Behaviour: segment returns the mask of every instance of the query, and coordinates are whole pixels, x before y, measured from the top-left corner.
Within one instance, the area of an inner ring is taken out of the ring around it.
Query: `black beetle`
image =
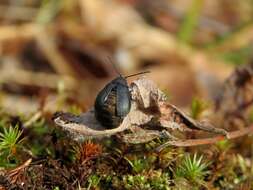
[[[129,112],[131,108],[131,94],[127,83],[126,78],[146,73],[150,72],[149,71],[143,72],[123,77],[120,73],[119,76],[106,85],[98,94],[95,101],[95,116],[98,121],[105,127],[110,129],[115,128],[121,124],[124,118]]]

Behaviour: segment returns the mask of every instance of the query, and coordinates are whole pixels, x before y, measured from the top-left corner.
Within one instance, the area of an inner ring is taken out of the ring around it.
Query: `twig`
[[[50,62],[50,63],[57,71],[59,73],[63,75],[77,76],[76,75],[76,73],[73,69],[65,59],[63,55],[61,54],[56,45],[54,42],[56,40],[52,34],[49,34],[49,31],[46,30],[46,28],[40,27],[38,25],[37,30],[37,34],[35,37],[38,44],[41,49]]]
[[[179,141],[168,141],[165,143],[161,145],[156,148],[156,151],[160,152],[161,150],[170,145],[180,147],[188,147],[192,146],[205,145],[212,144],[216,143],[225,139],[233,139],[238,138],[251,133],[253,132],[253,125],[245,129],[244,127],[244,129],[231,132],[228,132],[227,137],[221,135],[210,138],[196,139],[185,140]]]
[[[0,5],[0,17],[6,19],[12,19],[24,21],[31,21],[37,15],[38,9],[24,6],[16,6],[14,5],[10,6]]]
[[[18,181],[19,179],[21,176],[22,175],[23,175],[26,168],[31,164],[32,160],[33,159],[29,159],[21,165],[16,168],[13,169],[7,172],[7,176],[10,180],[11,183],[16,183],[17,179]]]
[[[16,26],[12,25],[2,26],[0,28],[0,42],[4,40],[12,40],[16,38],[31,38],[35,36],[36,32],[36,26],[33,24],[22,24],[24,25]]]
[[[63,76],[56,74],[51,74],[43,72],[33,72],[22,69],[11,68],[7,66],[8,67],[2,67],[0,73],[0,82],[6,82],[4,83],[13,82],[23,85],[29,85],[41,87],[45,87],[55,89],[57,89],[59,81],[63,81],[66,89],[74,89],[76,86],[76,82],[73,77],[69,76]],[[13,62],[9,60],[10,64]]]
[[[27,96],[18,95],[14,95],[10,93],[1,93],[2,96],[4,100],[5,101],[1,101],[0,104],[1,108],[6,112],[10,114],[17,114],[22,113],[25,115],[30,115],[36,113],[40,107],[39,101],[40,103],[39,97],[29,98],[27,98]],[[57,111],[57,95],[51,95],[47,97],[47,101],[43,111],[48,112],[53,112]],[[29,123],[26,124],[24,124],[29,126]],[[32,118],[36,116],[32,116]]]
[[[24,123],[24,126],[27,127],[28,127],[38,120],[42,115],[42,113],[43,112],[39,111],[33,115],[29,120]]]

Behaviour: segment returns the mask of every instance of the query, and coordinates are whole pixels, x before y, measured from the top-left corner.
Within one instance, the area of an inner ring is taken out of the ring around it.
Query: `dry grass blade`
[[[40,117],[41,119],[42,113],[42,111],[39,111],[35,113],[29,120],[24,123],[24,127],[28,127],[38,120]]]
[[[31,164],[32,160],[33,159],[29,159],[21,165],[16,168],[11,170],[7,172],[7,177],[11,183],[15,183],[20,179],[21,179],[24,172],[27,167]]]

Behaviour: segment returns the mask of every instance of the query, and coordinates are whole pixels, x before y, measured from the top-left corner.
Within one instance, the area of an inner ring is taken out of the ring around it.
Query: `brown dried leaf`
[[[126,130],[129,126],[127,121],[128,117],[125,118],[123,122],[118,128],[112,129],[107,129],[102,126],[95,118],[94,111],[93,107],[92,109],[85,113],[79,116],[74,115],[69,113],[57,113],[55,116],[54,120],[55,124],[61,127],[65,130],[69,131],[74,139],[80,141],[78,140],[82,140],[85,138],[96,138],[102,137],[109,136],[122,131]]]
[[[143,111],[138,108],[142,106],[147,109],[154,106],[158,107],[158,101],[161,99],[165,99],[165,97],[162,93],[155,85],[153,82],[145,79],[139,79],[131,84],[132,90],[133,101],[131,109],[128,115],[124,120],[122,124],[118,128],[112,129],[106,129],[95,119],[94,110],[93,108],[87,112],[79,116],[76,116],[69,113],[57,113],[54,118],[54,122],[59,126],[66,130],[71,132],[73,136],[76,140],[82,140],[82,136],[91,137],[100,137],[109,136],[123,131],[130,128],[132,126],[136,126],[143,125],[151,121],[151,120],[155,116],[147,112],[148,110]]]
[[[132,90],[132,99],[138,103],[138,105],[145,109],[147,108],[154,107],[158,107],[158,103],[162,101],[162,102],[167,100],[166,95],[160,90],[159,90],[157,86],[153,81],[146,79],[144,78],[145,77],[141,78],[132,82],[130,86]]]
[[[236,125],[238,126],[238,120],[241,120],[241,124],[246,124],[245,116],[248,109],[253,102],[253,63],[243,65],[237,68],[236,69],[225,82],[223,88],[220,93],[220,96],[217,98],[216,103],[216,111],[220,111],[218,113],[223,116],[223,121],[226,121],[225,125],[227,124],[229,125],[237,123]]]
[[[175,106],[171,104],[167,103],[163,103],[159,106],[160,108],[162,115],[160,118],[160,122],[163,123],[163,126],[174,127],[175,127],[180,130],[190,130],[186,128],[201,130],[213,133],[224,134],[222,135],[227,135],[227,132],[223,129],[217,128],[207,121],[201,121],[199,122],[186,115],[183,111],[180,110]]]
[[[166,102],[165,103],[166,97],[157,87],[153,82],[145,78],[141,78],[131,83],[130,88],[132,91],[132,106],[130,112],[125,118],[120,126],[114,129],[105,129],[95,118],[93,109],[79,116],[75,116],[68,113],[59,113],[56,115],[54,120],[56,124],[66,130],[70,131],[73,135],[75,139],[82,139],[81,137],[95,138],[114,135],[114,134],[125,131],[121,134],[121,140],[130,143],[140,143],[149,141],[159,137],[173,138],[166,129],[176,130],[175,129],[183,131],[187,129],[196,129],[227,135],[226,131],[222,129],[218,129],[207,123],[201,123],[192,119],[173,105]],[[131,133],[126,133],[128,128]],[[148,125],[149,129],[144,128]]]

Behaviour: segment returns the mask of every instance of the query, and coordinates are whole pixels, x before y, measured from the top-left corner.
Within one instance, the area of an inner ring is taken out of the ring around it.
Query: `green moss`
[[[19,160],[17,159],[17,155],[21,148],[22,148],[22,144],[24,140],[25,139],[21,137],[22,133],[23,132],[18,129],[18,126],[14,127],[10,126],[11,127],[3,127],[3,132],[0,133],[0,166],[5,167],[16,166],[14,165],[19,163]]]
[[[197,154],[192,155],[194,156],[192,157],[188,154],[186,154],[183,158],[179,164],[176,168],[174,173],[175,179],[185,178],[186,179],[192,183],[200,185],[203,185],[204,183],[204,178],[209,172],[207,169],[207,167],[211,164],[203,161],[203,156],[199,156],[199,158]]]

